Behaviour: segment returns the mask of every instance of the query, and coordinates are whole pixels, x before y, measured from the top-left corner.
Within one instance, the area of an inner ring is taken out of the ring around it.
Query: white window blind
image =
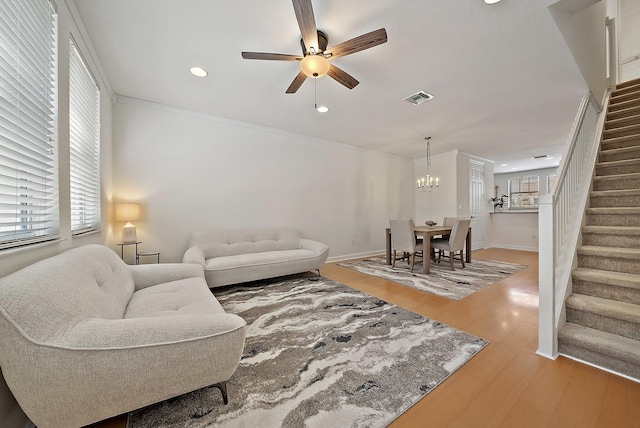
[[[99,89],[73,41],[71,41],[70,58],[70,98],[69,102],[70,138],[70,183],[71,205],[71,232],[76,235],[99,229],[100,225],[100,174],[99,163],[100,143],[99,134],[100,128]]]
[[[47,0],[0,0],[0,249],[4,249],[57,238],[58,232],[57,133],[57,17],[53,5]]]

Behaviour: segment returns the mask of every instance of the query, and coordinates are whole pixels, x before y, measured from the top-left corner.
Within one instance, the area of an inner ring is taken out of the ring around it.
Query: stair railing
[[[554,359],[558,356],[557,332],[564,322],[564,303],[570,291],[571,273],[577,261],[576,250],[579,240],[600,141],[606,114],[602,114],[598,102],[590,92],[584,96],[574,122],[570,136],[570,143],[566,149],[556,175],[556,180],[552,193],[539,197],[539,342],[537,354]],[[604,106],[608,104],[609,92],[607,92]]]

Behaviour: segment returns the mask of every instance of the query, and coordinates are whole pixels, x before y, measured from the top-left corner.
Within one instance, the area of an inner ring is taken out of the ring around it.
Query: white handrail
[[[564,302],[570,291],[570,276],[576,260],[576,250],[580,237],[580,231],[593,175],[601,135],[606,115],[601,113],[598,103],[590,92],[583,99],[573,124],[570,140],[557,173],[557,178],[552,194],[539,197],[539,345],[537,353],[546,357],[555,359],[557,355],[557,331],[564,322]],[[608,101],[609,93],[607,93],[604,106]]]

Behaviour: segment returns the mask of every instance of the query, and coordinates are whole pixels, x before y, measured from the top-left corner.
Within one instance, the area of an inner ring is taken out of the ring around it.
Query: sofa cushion
[[[190,239],[190,247],[197,247],[201,248],[206,259],[218,257],[234,256],[249,253],[256,253],[274,251],[299,249],[300,245],[300,233],[294,228],[275,228],[273,229],[256,229],[222,230],[205,231],[195,232]]]
[[[0,304],[8,321],[19,328],[25,336],[36,342],[54,345],[64,340],[64,336],[76,325],[90,318],[121,319],[134,289],[132,274],[125,263],[109,248],[98,245],[88,245],[80,248],[73,249],[31,265],[0,280],[0,286],[3,290],[0,296]]]
[[[208,259],[206,262],[205,270],[213,270],[217,271],[238,269],[264,265],[272,265],[280,263],[289,263],[296,260],[300,260],[311,259],[317,257],[316,253],[310,250],[298,249],[293,250],[273,251],[257,253],[240,254],[232,256]]]
[[[198,314],[225,313],[223,309],[208,288],[203,277],[179,280],[157,285],[134,292],[123,318],[161,317],[176,314]]]

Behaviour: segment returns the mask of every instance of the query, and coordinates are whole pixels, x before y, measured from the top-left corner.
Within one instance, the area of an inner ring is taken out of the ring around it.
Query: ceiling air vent
[[[423,91],[420,91],[406,98],[405,101],[407,101],[415,105],[418,105],[424,102],[433,98],[433,95],[427,93]]]
[[[550,157],[549,155],[545,154],[546,155],[533,156],[532,159],[549,159]]]

